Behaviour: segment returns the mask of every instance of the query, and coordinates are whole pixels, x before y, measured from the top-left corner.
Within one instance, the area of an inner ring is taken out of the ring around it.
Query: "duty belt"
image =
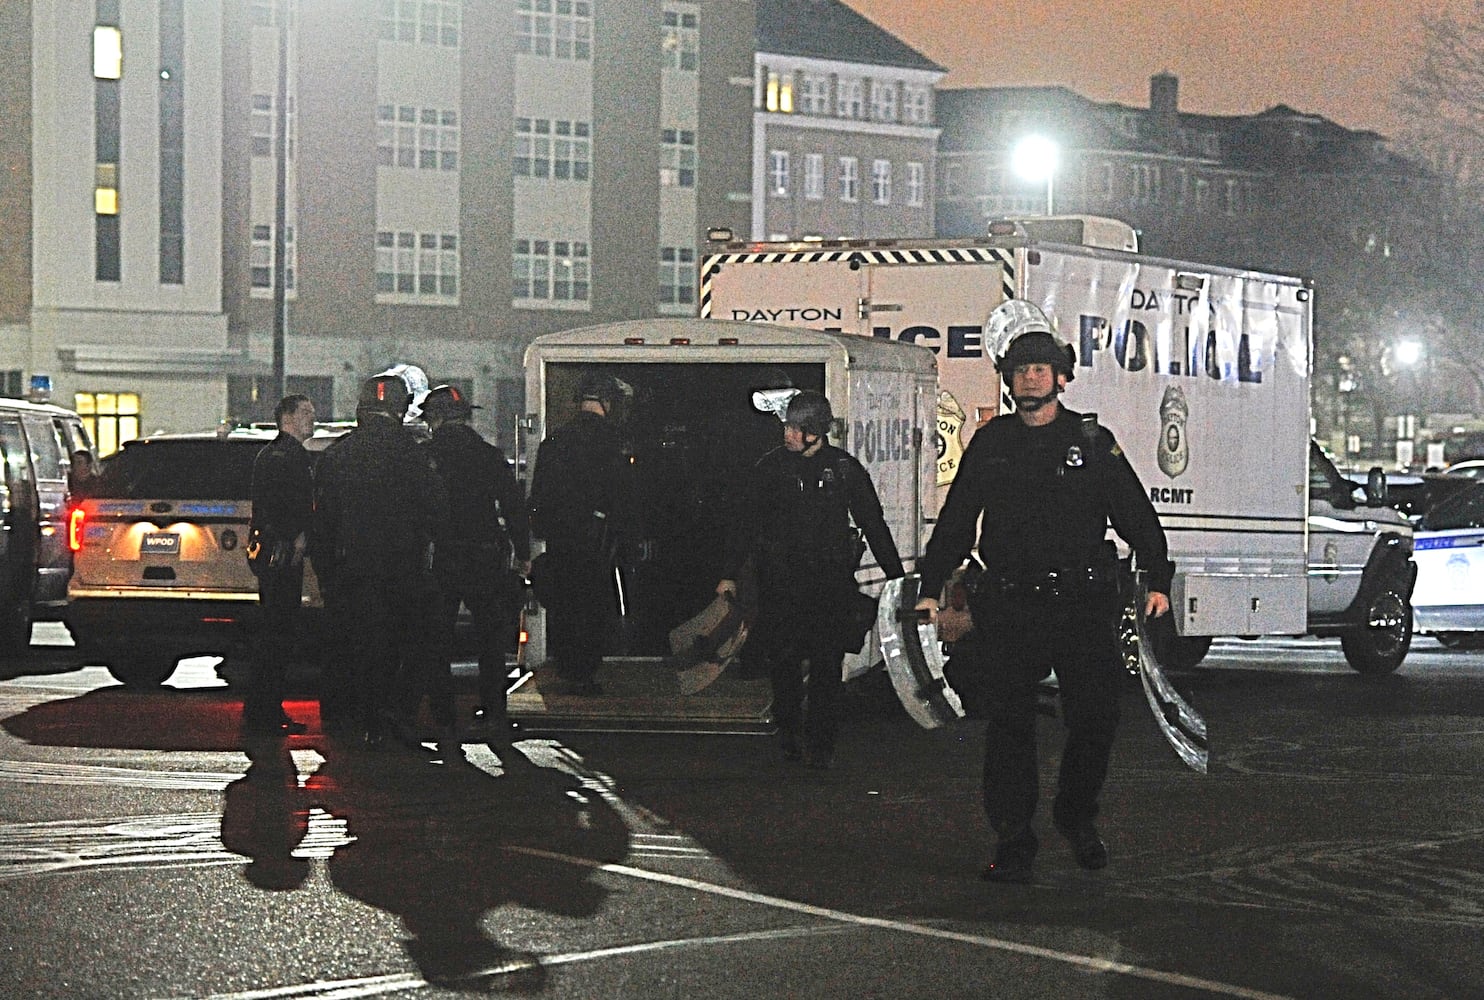
[[[1115,587],[1117,582],[1117,569],[1112,567],[1083,567],[1085,568],[1051,570],[1043,573],[1007,576],[985,573],[980,579],[975,589],[980,594],[1034,598],[1048,600],[1081,596],[1091,591]]]

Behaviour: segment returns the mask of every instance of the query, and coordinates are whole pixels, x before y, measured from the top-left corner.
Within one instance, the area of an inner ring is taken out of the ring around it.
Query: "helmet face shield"
[[[985,323],[985,342],[1004,381],[1008,385],[1015,368],[1027,364],[1047,364],[1066,376],[1068,382],[1074,378],[1075,350],[1058,337],[1048,316],[1033,303],[1020,299],[1010,299],[996,307]]]

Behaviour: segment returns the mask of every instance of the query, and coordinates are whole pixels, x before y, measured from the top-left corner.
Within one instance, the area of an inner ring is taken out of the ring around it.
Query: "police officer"
[[[783,444],[759,460],[743,489],[741,506],[728,542],[726,570],[716,592],[736,597],[736,580],[750,559],[756,570],[759,599],[758,617],[749,639],[769,659],[774,715],[785,757],[818,768],[829,768],[835,751],[844,653],[861,647],[862,631],[856,626],[859,595],[854,574],[862,554],[852,518],[888,578],[901,577],[903,568],[870,476],[855,458],[826,441],[833,417],[828,399],[820,393],[807,389],[792,396],[783,412]]]
[[[331,446],[320,459],[316,480],[316,569],[332,596],[326,599],[336,610],[337,630],[348,644],[361,730],[368,748],[381,746],[389,725],[411,725],[424,691],[429,690],[434,723],[451,736],[454,723],[453,691],[441,654],[437,587],[432,574],[433,542],[449,521],[448,498],[429,452],[418,445],[402,423],[411,398],[400,375],[384,374],[365,380],[359,393],[357,428]]]
[[[1116,630],[1121,612],[1116,552],[1105,537],[1109,523],[1132,548],[1149,581],[1144,611],[1151,617],[1166,613],[1173,569],[1162,528],[1150,501],[1112,434],[1091,416],[1066,409],[1057,398],[1073,377],[1074,349],[1057,338],[1045,314],[1031,303],[1011,299],[992,312],[985,335],[1018,410],[994,418],[973,435],[920,564],[923,594],[938,595],[949,574],[965,560],[979,528],[978,553],[986,568],[970,600],[985,672],[988,720],[983,781],[985,810],[999,841],[984,878],[1000,882],[1029,882],[1038,841],[1031,824],[1037,798],[1036,691],[1040,682],[1056,671],[1067,734],[1052,811],[1052,824],[1069,842],[1079,865],[1090,870],[1105,867],[1109,854],[1094,824],[1119,716],[1121,664]],[[938,600],[926,596],[918,608],[936,615]]]
[[[629,466],[614,418],[625,387],[611,375],[593,373],[582,378],[574,398],[579,412],[541,443],[532,477],[531,500],[534,532],[546,541],[546,551],[532,583],[548,613],[547,637],[568,693],[587,697],[602,694],[596,675],[609,638],[617,624],[615,567],[617,551],[632,539],[632,487]]]
[[[313,493],[310,458],[302,443],[313,434],[316,414],[313,404],[304,394],[289,394],[279,401],[273,413],[279,434],[257,454],[253,468],[251,496],[253,507],[246,555],[259,583],[259,632],[249,690],[244,700],[243,728],[255,733],[301,734],[307,726],[288,717],[283,708],[286,664],[294,652],[303,587],[304,557],[313,509]]]
[[[518,626],[522,595],[520,580],[530,569],[530,541],[525,497],[501,449],[484,441],[469,423],[474,407],[455,386],[441,385],[432,389],[422,402],[422,413],[433,434],[429,446],[449,495],[452,543],[436,547],[434,569],[441,595],[445,641],[451,646],[460,603],[468,607],[478,642],[479,698],[474,720],[477,727],[496,737],[508,731],[506,651],[512,646]],[[512,555],[520,573],[512,571]]]

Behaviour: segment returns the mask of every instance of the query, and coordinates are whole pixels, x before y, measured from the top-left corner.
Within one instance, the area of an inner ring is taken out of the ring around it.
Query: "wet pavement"
[[[1132,688],[1100,822],[1114,858],[1104,872],[1083,872],[1045,821],[1034,883],[992,887],[977,878],[990,844],[978,803],[981,738],[977,722],[929,732],[912,725],[880,683],[854,683],[836,767],[817,773],[784,761],[759,725],[699,733],[633,731],[642,694],[615,664],[604,679],[631,723],[571,727],[568,711],[531,714],[517,744],[397,747],[373,754],[323,735],[311,699],[288,706],[313,725],[304,737],[244,745],[235,727],[240,703],[202,661],[187,661],[164,690],[126,693],[97,668],[78,669],[53,648],[0,671],[0,977],[5,995],[75,997],[427,997],[493,990],[557,997],[1463,997],[1484,995],[1477,950],[1484,914],[1484,654],[1448,652],[1422,638],[1399,674],[1371,682],[1349,671],[1332,642],[1218,643],[1205,666],[1174,679],[1211,726],[1212,770],[1203,777],[1181,766]],[[1052,774],[1060,748],[1056,722],[1043,720],[1043,773]]]

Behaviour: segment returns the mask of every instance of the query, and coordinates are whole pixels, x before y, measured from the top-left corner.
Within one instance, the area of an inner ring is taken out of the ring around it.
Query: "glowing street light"
[[[1021,139],[1012,152],[1012,169],[1022,179],[1030,181],[1046,181],[1046,213],[1049,217],[1053,213],[1053,191],[1054,175],[1059,165],[1060,147],[1049,138],[1039,135],[1031,135]]]
[[[1420,342],[1415,340],[1402,340],[1396,344],[1394,355],[1397,362],[1404,367],[1411,367],[1417,364],[1422,356],[1422,346]]]

